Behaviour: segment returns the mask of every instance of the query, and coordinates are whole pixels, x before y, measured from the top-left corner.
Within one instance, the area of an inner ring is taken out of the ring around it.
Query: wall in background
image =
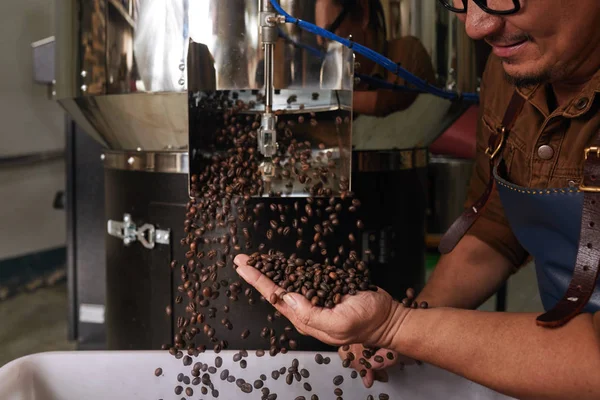
[[[2,59],[0,67],[0,157],[60,149],[64,149],[64,113],[58,104],[48,98],[48,88],[33,83],[31,43],[54,34],[54,2],[47,0],[0,0],[0,52]],[[56,192],[65,188],[65,166],[64,159],[31,166],[6,169],[0,168],[0,260],[64,246],[66,225],[64,211],[52,209],[52,203]]]

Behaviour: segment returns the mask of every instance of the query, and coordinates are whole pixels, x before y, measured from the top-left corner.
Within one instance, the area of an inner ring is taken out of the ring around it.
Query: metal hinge
[[[137,240],[145,247],[149,249],[153,249],[156,243],[169,245],[170,239],[170,230],[157,230],[152,224],[145,224],[138,228],[132,220],[131,215],[127,214],[124,214],[123,221],[117,221],[109,220],[107,224],[107,231],[109,235],[122,239],[125,245],[127,246]]]

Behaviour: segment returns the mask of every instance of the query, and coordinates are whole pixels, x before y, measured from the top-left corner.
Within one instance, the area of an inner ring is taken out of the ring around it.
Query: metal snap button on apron
[[[554,151],[552,147],[548,145],[543,145],[538,148],[538,155],[541,159],[546,160],[548,160],[552,158],[554,154]]]
[[[589,103],[589,99],[586,97],[582,97],[584,98],[580,98],[575,105],[575,108],[578,110],[583,110],[588,104]]]

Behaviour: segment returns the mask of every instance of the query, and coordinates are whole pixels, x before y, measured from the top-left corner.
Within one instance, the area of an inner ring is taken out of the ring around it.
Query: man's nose
[[[481,40],[489,36],[496,34],[502,27],[504,23],[503,18],[500,16],[488,14],[484,11],[471,0],[469,0],[466,14],[458,14],[458,18],[465,24],[466,32],[468,36],[475,40]]]

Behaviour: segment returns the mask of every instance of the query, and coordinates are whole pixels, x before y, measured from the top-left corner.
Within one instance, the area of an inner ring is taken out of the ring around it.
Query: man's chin
[[[516,71],[516,66],[504,61],[503,62],[505,79],[511,84],[517,87],[521,88],[532,87],[549,81],[549,77],[547,74],[539,73],[525,73],[520,71]]]

